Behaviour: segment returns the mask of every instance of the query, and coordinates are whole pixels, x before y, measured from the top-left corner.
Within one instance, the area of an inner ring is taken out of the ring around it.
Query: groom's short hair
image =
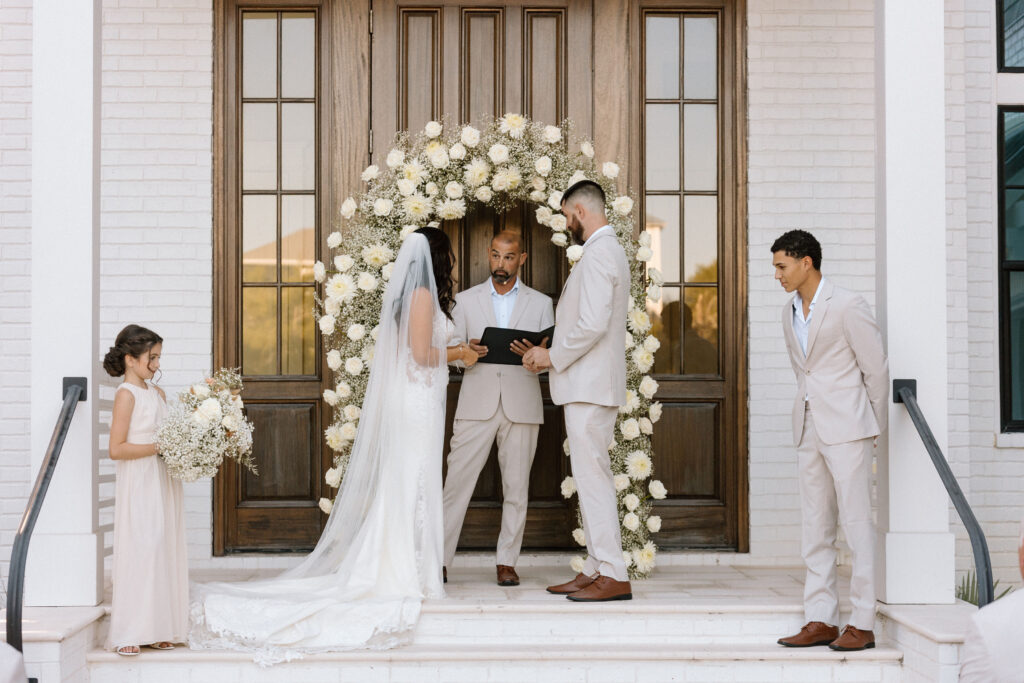
[[[805,257],[810,256],[814,269],[820,271],[822,255],[821,245],[811,233],[803,230],[795,229],[785,233],[775,240],[771,247],[772,254],[782,251],[788,256],[799,260]]]
[[[603,212],[605,205],[605,194],[600,185],[591,180],[581,180],[568,188],[563,194],[561,202],[564,206],[571,201],[575,203],[583,203],[590,211],[599,212]]]

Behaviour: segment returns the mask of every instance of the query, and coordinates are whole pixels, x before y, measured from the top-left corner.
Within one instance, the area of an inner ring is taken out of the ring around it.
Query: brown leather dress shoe
[[[600,574],[589,586],[567,596],[568,600],[579,602],[592,602],[622,600],[632,600],[631,587],[629,581],[618,581]]]
[[[520,582],[514,567],[503,565],[496,565],[497,575],[497,584],[500,586],[518,586]]]
[[[843,630],[841,635],[833,642],[829,644],[830,649],[837,651],[855,651],[874,648],[875,646],[873,631],[859,629],[850,625],[846,625]]]
[[[787,647],[807,647],[825,645],[829,645],[839,637],[839,632],[837,627],[820,622],[813,621],[807,623],[798,634],[792,636],[781,638],[776,642]]]
[[[549,593],[563,595],[567,595],[579,591],[593,583],[594,579],[580,572],[574,579],[566,583],[549,587],[546,589]]]

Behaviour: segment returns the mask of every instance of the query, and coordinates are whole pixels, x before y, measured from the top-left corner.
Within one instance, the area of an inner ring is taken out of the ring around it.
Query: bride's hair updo
[[[127,354],[135,358],[139,358],[157,344],[162,343],[163,339],[156,333],[142,326],[131,324],[121,330],[115,341],[115,345],[111,347],[104,357],[103,366],[107,373],[113,377],[119,377],[124,375],[126,369],[125,358]]]
[[[423,234],[427,239],[431,253],[433,272],[435,280],[439,305],[445,316],[451,319],[451,311],[454,305],[452,270],[454,266],[454,256],[450,240],[446,233],[437,228],[423,227],[414,232]]]

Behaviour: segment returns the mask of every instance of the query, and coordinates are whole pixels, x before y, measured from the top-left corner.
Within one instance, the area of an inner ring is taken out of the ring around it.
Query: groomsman
[[[631,276],[625,253],[605,215],[605,194],[597,183],[585,179],[571,186],[563,194],[562,207],[572,239],[583,246],[583,255],[572,269],[560,297],[556,314],[557,322],[550,350],[537,346],[524,354],[524,366],[537,373],[548,368],[552,402],[563,407],[572,473],[577,485],[588,556],[580,573],[567,583],[548,587],[548,591],[578,602],[629,600],[632,595],[622,551],[620,523],[607,445],[612,442],[618,409],[626,400],[626,371],[623,344]]]
[[[467,340],[482,361],[465,371],[457,406],[443,495],[445,530],[445,569],[453,560],[469,502],[492,445],[497,440],[503,495],[502,518],[496,553],[497,584],[504,586],[519,586],[519,578],[514,568],[520,553],[527,514],[529,477],[543,415],[543,405],[538,377],[521,366],[492,364],[486,361],[487,347],[480,345],[480,338],[487,326],[537,331],[550,327],[554,321],[552,298],[524,285],[517,276],[527,257],[520,234],[506,231],[494,236],[488,254],[491,276],[485,282],[456,295],[453,316],[458,340]]]
[[[864,297],[828,282],[821,272],[821,246],[809,232],[795,229],[779,237],[771,247],[776,278],[787,292],[795,293],[782,309],[782,326],[797,384],[792,416],[794,442],[797,448],[802,516],[802,555],[807,568],[804,593],[805,625],[798,634],[777,641],[788,648],[827,645],[833,650],[846,651],[874,648],[875,592],[874,575],[875,530],[871,506],[872,453],[875,439],[887,426],[889,373],[880,330]],[[837,521],[853,554],[850,598],[853,609],[850,619],[840,634],[835,545]]]

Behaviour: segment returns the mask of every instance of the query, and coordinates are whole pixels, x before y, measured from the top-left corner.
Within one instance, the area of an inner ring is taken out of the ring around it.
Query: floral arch
[[[624,556],[632,578],[645,578],[655,565],[656,547],[649,535],[660,530],[661,518],[651,514],[652,500],[666,497],[663,483],[653,479],[652,433],[661,415],[661,403],[651,402],[659,385],[649,374],[660,342],[648,333],[652,323],[645,309],[645,299],[660,300],[661,274],[654,268],[646,270],[650,285],[645,284],[645,262],[651,258],[650,235],[645,231],[633,239],[632,197],[617,192],[618,164],[608,161],[598,169],[591,141],[574,139],[570,121],[557,126],[534,122],[513,112],[477,128],[430,121],[419,134],[399,133],[382,169],[372,164],[361,174],[366,188],[355,198],[347,197],[340,208],[342,231],[332,232],[326,241],[333,254],[330,263],[316,262],[313,275],[324,287],[315,312],[337,386],[324,392],[324,400],[334,408],[334,419],[325,433],[328,446],[334,451],[334,466],[326,473],[326,484],[339,488],[357,430],[369,373],[384,290],[401,242],[417,228],[463,217],[475,202],[503,212],[523,201],[535,204],[537,222],[551,228],[551,241],[564,249],[571,266],[582,256],[582,247],[570,244],[565,217],[558,213],[563,190],[584,178],[597,182],[606,193],[606,213],[631,264],[632,284],[624,351],[627,363],[627,404],[620,409],[610,456],[617,494]],[[567,500],[577,492],[572,477],[567,477],[560,487]],[[583,530],[578,527],[572,534],[577,544],[584,545]],[[333,499],[322,498],[319,506],[329,513]],[[572,566],[579,571],[583,557],[575,557]]]

